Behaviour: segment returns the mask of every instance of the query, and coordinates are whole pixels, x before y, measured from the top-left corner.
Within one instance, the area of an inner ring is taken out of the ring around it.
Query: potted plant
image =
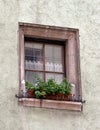
[[[35,95],[34,94],[35,86],[31,83],[27,82],[25,83],[27,94],[28,97],[34,97]]]
[[[26,87],[28,95],[28,97],[34,97],[40,99],[45,99],[60,100],[66,100],[71,99],[71,87],[72,87],[70,83],[65,79],[63,79],[63,81],[59,84],[58,84],[53,80],[55,79],[49,79],[47,80],[49,81],[45,82],[39,78],[37,78],[37,82],[36,85],[34,85],[30,83],[26,82]]]
[[[58,95],[58,100],[68,100],[68,97],[71,92],[71,89],[72,87],[68,80],[64,79],[63,80],[62,82],[61,82],[59,86],[60,86],[59,92]]]
[[[56,87],[57,85],[55,81],[53,80],[55,79],[48,79],[48,81],[46,83],[46,87],[47,99],[57,100],[56,99]]]
[[[46,84],[42,79],[38,78],[37,79],[37,83],[35,87],[35,97],[38,98],[45,98],[46,96]]]

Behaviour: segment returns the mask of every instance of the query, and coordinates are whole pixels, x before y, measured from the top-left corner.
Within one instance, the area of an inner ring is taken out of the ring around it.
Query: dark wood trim
[[[58,72],[52,71],[40,70],[35,70],[25,69],[25,71],[26,71],[39,72],[47,73],[60,74],[64,74],[64,72]]]

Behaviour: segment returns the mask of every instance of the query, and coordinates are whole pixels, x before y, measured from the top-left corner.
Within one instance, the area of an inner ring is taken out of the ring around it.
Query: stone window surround
[[[24,106],[42,107],[47,108],[64,109],[68,110],[72,110],[81,111],[82,109],[82,96],[81,81],[80,70],[80,66],[79,43],[79,30],[77,29],[62,27],[52,26],[35,24],[25,23],[19,23],[19,95],[23,95],[24,97],[25,89],[25,84],[24,65],[24,37],[27,36],[35,38],[39,38],[51,40],[57,40],[66,42],[66,47],[65,45],[66,51],[66,64],[67,68],[66,72],[66,76],[71,83],[75,84],[76,94],[76,100],[74,101],[59,101],[39,99],[32,99],[20,97],[18,101]]]

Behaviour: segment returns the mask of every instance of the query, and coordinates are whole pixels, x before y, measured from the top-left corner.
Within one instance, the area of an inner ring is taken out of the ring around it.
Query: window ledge
[[[51,100],[40,99],[32,98],[19,98],[18,100],[21,105],[26,106],[36,107],[45,108],[61,109],[69,110],[78,111],[82,111],[82,103],[80,102],[67,101],[63,101]]]

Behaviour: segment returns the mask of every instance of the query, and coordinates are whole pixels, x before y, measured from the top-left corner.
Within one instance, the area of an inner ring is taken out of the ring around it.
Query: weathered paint
[[[65,129],[72,130],[76,129],[79,130],[100,130],[100,124],[99,126],[100,118],[100,60],[100,43],[99,45],[100,39],[100,18],[99,14],[100,10],[100,0],[70,0],[49,0],[51,1],[43,0],[4,0],[0,0],[0,87],[1,85],[0,93],[1,97],[0,98],[0,130],[42,130],[67,130]],[[57,110],[37,108],[23,107],[18,105],[17,99],[13,96],[18,92],[18,56],[17,52],[18,38],[18,22],[23,22],[41,24],[61,26],[69,27],[74,28],[79,28],[80,34],[80,44],[81,64],[82,86],[83,99],[87,100],[84,106],[83,112],[75,112],[63,110]]]

